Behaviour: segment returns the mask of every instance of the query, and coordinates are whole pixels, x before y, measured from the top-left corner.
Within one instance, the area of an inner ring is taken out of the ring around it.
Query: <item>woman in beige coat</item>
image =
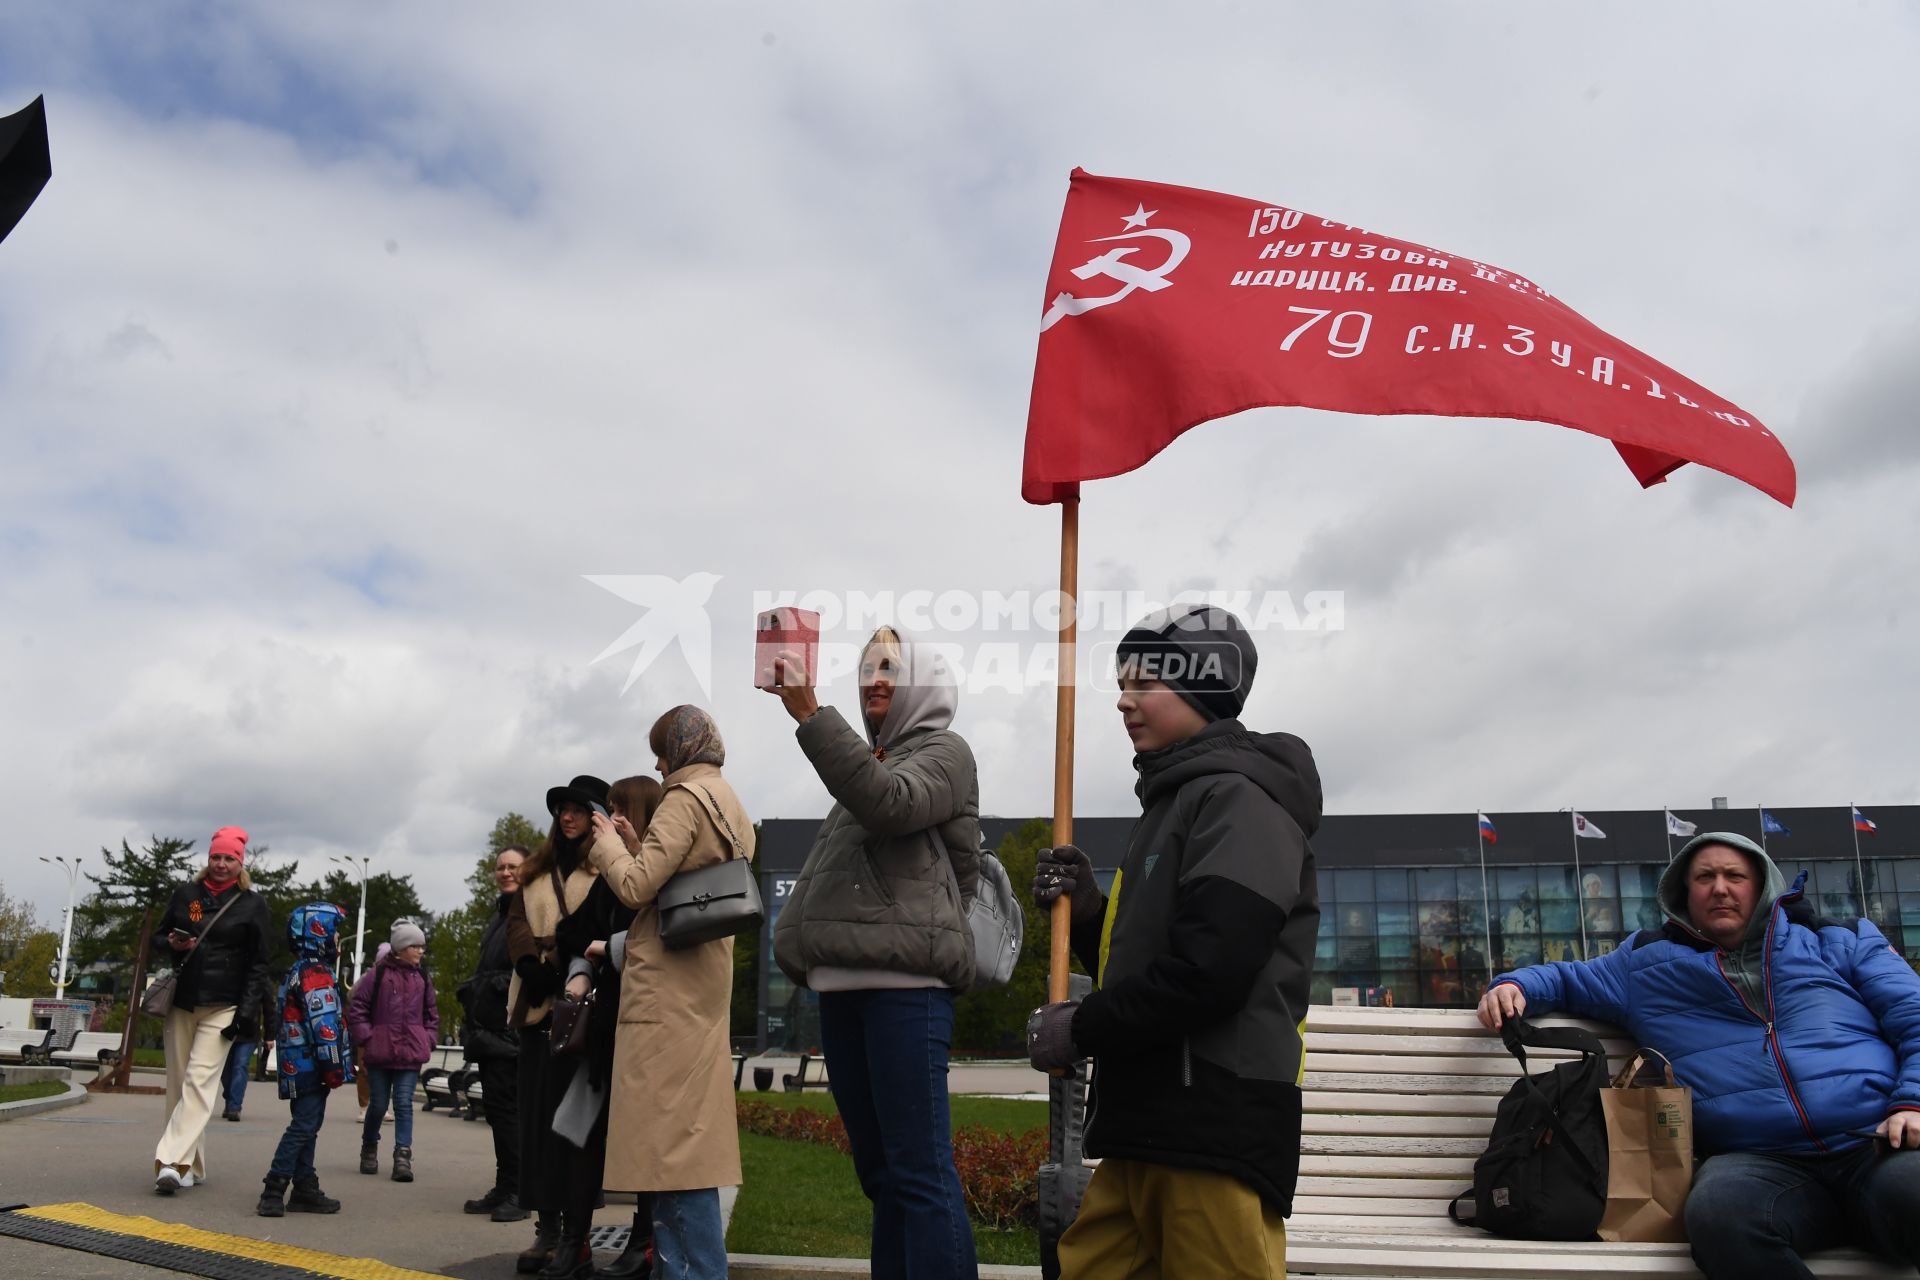
[[[629,852],[609,820],[596,814],[590,858],[618,899],[638,912],[626,933],[611,940],[607,955],[622,975],[604,1185],[609,1189],[654,1192],[655,1276],[662,1280],[726,1280],[727,1261],[717,1188],[741,1182],[729,1035],[734,943],[729,937],[672,951],[661,941],[655,898],[672,875],[754,852],[752,821],[721,773],[725,747],[711,718],[699,708],[681,705],[656,722],[649,737],[665,792],[637,852]]]

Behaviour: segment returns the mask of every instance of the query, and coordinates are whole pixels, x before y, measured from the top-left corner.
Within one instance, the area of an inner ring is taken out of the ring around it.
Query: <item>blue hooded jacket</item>
[[[1727,969],[1739,957],[1715,946],[1686,922],[1684,874],[1695,850],[1707,842],[1734,847],[1753,861],[1764,883],[1777,890],[1781,876],[1762,850],[1741,836],[1710,832],[1682,847],[1661,882],[1669,919],[1664,928],[1639,932],[1613,952],[1589,961],[1545,963],[1498,976],[1494,983],[1513,982],[1525,993],[1529,1014],[1562,1011],[1623,1025],[1640,1043],[1668,1057],[1678,1080],[1692,1088],[1697,1150],[1704,1155],[1734,1151],[1817,1152],[1857,1146],[1894,1110],[1920,1111],[1920,977],[1869,920],[1839,921],[1818,917],[1803,897],[1805,874],[1755,914],[1748,943],[1737,949],[1759,960],[1758,1001],[1745,996]]]
[[[331,964],[337,954],[337,939],[345,914],[339,907],[324,902],[307,904],[289,913],[287,937],[297,959],[278,993],[283,1016],[276,1044],[279,1095],[284,1099],[342,1086],[354,1079],[347,1021]]]

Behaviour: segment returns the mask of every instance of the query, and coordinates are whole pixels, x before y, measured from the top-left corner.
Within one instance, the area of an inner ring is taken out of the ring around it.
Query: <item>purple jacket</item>
[[[422,970],[383,958],[354,986],[348,1010],[350,1040],[362,1053],[365,1066],[412,1071],[429,1060],[436,1045],[439,1021],[433,987]]]

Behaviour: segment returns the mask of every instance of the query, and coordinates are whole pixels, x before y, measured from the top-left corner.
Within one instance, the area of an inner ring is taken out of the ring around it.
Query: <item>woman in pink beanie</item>
[[[265,901],[254,891],[244,865],[248,838],[245,829],[229,826],[213,833],[206,867],[192,879],[175,887],[153,937],[157,952],[173,955],[177,979],[164,1030],[167,1121],[154,1155],[155,1191],[165,1196],[205,1180],[204,1136],[217,1099],[221,1076],[233,1039],[255,1040],[259,1037],[261,992],[267,987],[270,919]]]

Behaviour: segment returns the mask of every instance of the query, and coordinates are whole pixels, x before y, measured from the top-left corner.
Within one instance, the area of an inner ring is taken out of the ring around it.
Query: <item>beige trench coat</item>
[[[664,795],[636,855],[630,855],[616,835],[602,835],[588,854],[620,901],[638,912],[625,937],[604,1187],[624,1191],[688,1190],[738,1185],[741,1173],[729,1034],[733,965],[732,937],[677,951],[667,950],[660,938],[654,898],[675,872],[697,869],[731,857],[732,848],[691,786],[708,792],[750,858],[755,848],[751,819],[716,765],[694,764],[666,776]]]

